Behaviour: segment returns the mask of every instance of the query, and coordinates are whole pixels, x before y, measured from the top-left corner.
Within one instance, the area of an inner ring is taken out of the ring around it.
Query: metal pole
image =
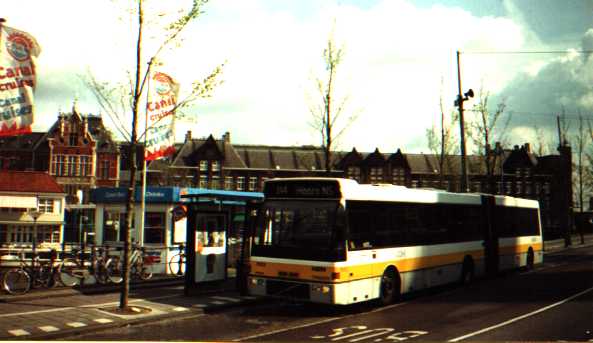
[[[466,149],[465,136],[464,121],[463,106],[464,98],[462,92],[461,76],[460,63],[460,51],[457,51],[457,59],[458,81],[458,90],[459,94],[458,96],[459,116],[460,128],[461,162],[461,177],[460,184],[461,192],[468,192],[468,179],[466,163]]]

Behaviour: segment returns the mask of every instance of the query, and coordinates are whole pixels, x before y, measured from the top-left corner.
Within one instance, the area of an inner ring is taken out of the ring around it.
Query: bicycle
[[[57,266],[56,265],[57,251],[53,249],[50,252],[50,260],[46,262],[41,261],[38,254],[33,254],[31,258],[31,264],[27,263],[25,256],[25,249],[18,252],[19,260],[19,267],[11,269],[5,272],[2,278],[2,286],[9,294],[16,295],[21,295],[27,293],[31,288],[42,287],[50,288],[56,285]]]
[[[98,248],[98,251],[94,245],[91,248],[90,261],[83,260],[84,252],[77,249],[73,249],[72,252],[73,257],[67,257],[63,259],[58,268],[58,273],[61,283],[69,287],[75,286],[77,284],[83,284],[85,279],[92,275],[98,284],[105,284],[109,282],[109,279],[106,267],[108,255],[104,252],[103,248]]]
[[[185,271],[185,267],[186,259],[184,244],[180,244],[178,253],[172,256],[169,261],[168,263],[169,271],[174,275],[180,276],[184,275]]]
[[[153,277],[153,273],[149,270],[153,263],[149,256],[145,256],[145,248],[133,244],[129,267],[130,267],[130,275],[135,278],[138,278],[142,280],[147,280]],[[108,277],[113,283],[119,283],[123,281],[123,266],[122,259],[118,257],[114,257],[109,260],[106,266]]]

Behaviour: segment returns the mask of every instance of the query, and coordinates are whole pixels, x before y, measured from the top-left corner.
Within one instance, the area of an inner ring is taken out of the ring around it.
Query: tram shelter
[[[189,189],[180,197],[187,208],[186,247],[185,293],[190,294],[201,285],[207,283],[215,283],[226,280],[229,275],[229,270],[237,272],[230,267],[235,267],[240,258],[242,247],[241,233],[246,227],[247,211],[249,204],[263,200],[263,193],[204,189]]]

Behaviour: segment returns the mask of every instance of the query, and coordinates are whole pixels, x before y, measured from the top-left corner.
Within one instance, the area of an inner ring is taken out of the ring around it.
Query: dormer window
[[[78,144],[78,134],[74,133],[71,133],[69,136],[69,145],[72,146],[77,146]]]
[[[208,161],[206,160],[200,160],[199,163],[199,167],[200,171],[207,171],[208,169]]]

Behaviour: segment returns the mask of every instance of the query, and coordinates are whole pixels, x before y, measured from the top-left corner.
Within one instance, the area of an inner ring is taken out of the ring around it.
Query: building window
[[[505,194],[506,194],[510,195],[512,191],[512,183],[510,181],[506,181],[505,184]]]
[[[6,243],[32,243],[33,239],[33,225],[8,225],[4,227],[5,232],[4,237],[0,238],[0,241],[5,240]],[[60,231],[60,227],[52,225],[37,225],[36,228],[37,234],[36,241],[38,244],[43,243],[59,243]],[[2,234],[1,230],[0,234]]]
[[[165,213],[161,212],[146,212],[145,217],[144,240],[145,243],[158,243],[162,244],[165,243],[165,238],[166,218]]]
[[[123,241],[123,236],[124,230],[122,230],[125,225],[125,214],[118,211],[104,209],[103,239],[104,241],[108,241],[112,242]]]
[[[66,156],[65,170],[65,174],[61,174],[63,175],[70,176],[75,176],[76,166],[76,156],[75,156],[70,155]]]
[[[371,167],[370,170],[370,182],[373,183],[379,183],[383,181],[383,168],[381,167]]]
[[[43,213],[54,213],[54,200],[52,199],[39,199],[38,202],[38,210]]]
[[[233,190],[233,177],[231,176],[226,176],[225,178],[225,182],[224,189],[227,190]]]
[[[419,184],[420,183],[416,180],[412,180],[411,184],[411,188],[418,188]]]
[[[212,161],[211,164],[211,168],[212,172],[216,173],[220,171],[220,162],[218,161]]]
[[[59,176],[64,176],[66,168],[65,167],[65,156],[63,155],[54,155],[52,158],[52,164],[53,174]]]
[[[109,177],[110,165],[110,161],[108,160],[102,160],[101,162],[100,160],[99,178],[104,179],[108,179]]]
[[[211,188],[214,189],[221,189],[221,184],[220,177],[218,175],[214,175],[213,177],[212,175]]]
[[[202,171],[207,171],[208,169],[208,161],[206,160],[200,160],[199,163],[199,170]]]
[[[90,170],[91,162],[90,164],[91,159],[90,156],[80,156],[80,176],[88,176],[91,174]]]
[[[350,179],[352,179],[360,182],[360,169],[359,167],[351,166],[347,168],[347,177]]]
[[[404,185],[405,183],[405,172],[403,168],[395,168],[393,169],[392,170],[392,180],[393,184],[400,185]]]
[[[516,194],[521,195],[523,192],[523,183],[519,181],[520,182],[516,182],[515,187],[516,185]]]
[[[256,191],[257,189],[257,177],[249,177],[249,181],[248,190],[251,191]]]
[[[236,186],[236,190],[241,191],[243,191],[245,188],[245,177],[237,177]]]
[[[199,188],[208,188],[208,176],[206,175],[200,175],[199,182]]]
[[[74,133],[71,133],[69,136],[69,145],[72,146],[77,146],[78,144],[78,134]]]

